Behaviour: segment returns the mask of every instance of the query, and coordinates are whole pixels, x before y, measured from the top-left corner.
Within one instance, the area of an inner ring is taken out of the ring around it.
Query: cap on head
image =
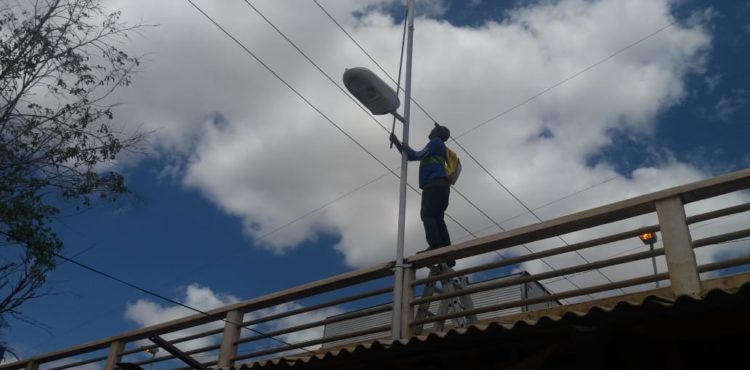
[[[430,136],[434,136],[440,138],[444,141],[448,140],[450,136],[450,131],[447,127],[440,125],[436,122],[435,121],[435,126],[432,131]]]

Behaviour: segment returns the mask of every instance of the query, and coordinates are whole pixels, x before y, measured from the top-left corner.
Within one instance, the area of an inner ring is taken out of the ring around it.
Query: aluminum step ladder
[[[437,312],[430,312],[430,304],[435,301],[421,303],[417,308],[415,320],[425,319],[424,318],[462,312],[475,309],[470,294],[447,298],[439,301]],[[422,298],[438,295],[445,293],[450,293],[464,290],[468,285],[468,277],[464,276],[455,276],[426,283],[423,289]],[[448,320],[444,320],[433,322],[432,331],[440,332],[444,330],[446,321],[452,322],[451,329],[465,328],[477,322],[477,318],[475,314],[471,314],[464,316],[459,316]],[[430,271],[428,278],[441,276],[455,271],[445,263],[441,263],[429,267]],[[420,335],[424,328],[425,324],[416,325],[413,332],[417,335]]]

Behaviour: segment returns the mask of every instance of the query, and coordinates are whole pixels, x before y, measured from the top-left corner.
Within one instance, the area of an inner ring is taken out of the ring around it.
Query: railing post
[[[104,369],[105,370],[113,370],[117,369],[117,363],[121,361],[122,353],[125,347],[125,343],[121,341],[113,341],[110,345],[108,354]]]
[[[243,312],[238,310],[227,312],[225,327],[223,332],[222,341],[218,358],[217,366],[221,368],[227,368],[233,365],[233,359],[236,355],[237,346],[236,342],[239,340],[241,331],[241,326],[244,316]]]
[[[414,299],[415,293],[415,289],[411,285],[416,278],[416,269],[411,266],[405,266],[402,294],[403,292],[401,312],[402,310],[402,326],[401,331],[402,335],[402,339],[410,339],[413,335],[413,328],[409,325],[414,319],[414,309],[410,302]]]
[[[30,361],[26,363],[25,370],[38,370],[39,366],[40,365],[36,362],[34,361]]]
[[[696,260],[692,247],[691,235],[686,220],[685,211],[679,196],[660,200],[655,203],[660,226],[667,265],[672,288],[676,296],[686,295],[696,298],[701,298],[701,289]]]

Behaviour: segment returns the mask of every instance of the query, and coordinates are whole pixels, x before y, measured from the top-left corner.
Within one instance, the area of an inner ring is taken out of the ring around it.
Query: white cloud
[[[465,136],[458,136],[490,118],[674,21],[668,0],[599,1],[563,0],[530,4],[511,12],[508,19],[465,29],[437,19],[420,17],[416,20],[413,81],[414,97],[439,121],[449,126],[464,147],[531,208],[618,175],[609,163],[588,164],[588,160],[612,143],[612,131],[637,136],[652,133],[660,115],[686,96],[685,76],[701,72],[712,40],[701,15],[675,25]],[[243,220],[244,232],[265,248],[280,253],[327,233],[340,234],[341,240],[335,247],[354,268],[394,258],[398,198],[397,178],[389,175],[261,240],[275,229],[386,173],[385,169],[306,104],[186,3],[122,1],[114,3],[127,15],[160,24],[158,28],[146,30],[133,48],[151,53],[134,89],[118,97],[131,103],[119,116],[157,130],[155,145],[163,154],[184,158],[176,166],[185,186],[197,189],[226,212]],[[392,169],[399,165],[399,156],[387,146],[387,134],[241,2],[221,3],[204,1],[198,3],[328,117]],[[259,9],[338,82],[345,67],[364,66],[377,70],[314,4],[286,2],[258,3]],[[537,213],[545,219],[710,176],[687,163],[666,159],[542,210]],[[363,1],[322,3],[393,76],[397,74],[402,26],[380,10],[394,2]],[[524,210],[460,150],[465,168],[457,188],[495,220],[511,218]],[[453,192],[448,212],[472,232],[493,233],[492,223]],[[426,247],[418,215],[419,197],[410,191],[407,214],[407,255]],[[423,144],[432,122],[413,106],[411,141],[416,148]],[[522,216],[502,226],[508,229],[537,220]],[[467,235],[458,225],[448,223],[454,241]],[[416,185],[417,165],[410,166],[409,180]],[[377,118],[388,129],[390,117]]]
[[[337,307],[329,307],[282,318],[256,327],[264,332],[271,332],[309,323],[321,321],[327,318],[343,313],[343,311]],[[284,343],[273,343],[274,346],[301,343],[322,338],[324,333],[324,326],[318,326],[277,336],[276,339]],[[301,304],[294,302],[289,302],[270,308],[251,313],[253,317],[260,318],[303,308]],[[299,349],[294,349],[271,357],[276,357],[291,353],[299,352]],[[319,349],[320,345],[303,347],[308,350]]]
[[[705,81],[708,88],[708,91],[711,93],[715,91],[717,87],[721,84],[723,79],[723,75],[719,74],[715,75],[705,77]]]
[[[181,306],[171,305],[164,306],[147,299],[142,299],[128,305],[126,309],[126,318],[144,327],[158,324],[190,315],[196,312]],[[342,313],[336,306],[290,316],[257,325],[249,326],[254,332],[246,328],[242,328],[242,337],[256,336],[260,333],[267,333],[317,321]],[[210,289],[196,284],[192,284],[186,288],[184,297],[179,301],[190,307],[205,311],[238,302],[238,299],[230,295],[217,294]],[[297,343],[322,338],[324,326],[319,326],[276,336],[272,339],[264,339],[259,342],[253,342],[247,347],[243,347],[242,351],[256,350],[268,346],[274,347],[291,343]],[[281,313],[299,309],[305,307],[295,302],[288,302],[276,306],[247,313],[243,318],[243,322],[271,316]],[[224,323],[219,321],[164,335],[164,339],[171,340],[223,327]],[[207,346],[218,344],[221,335],[215,335],[207,337],[176,344],[181,350],[190,350]],[[298,352],[300,350],[292,350],[284,353]],[[310,350],[319,346],[309,346]],[[142,345],[152,344],[143,341]]]
[[[168,305],[164,306],[146,299],[141,299],[127,305],[125,317],[143,327],[155,325],[198,313],[183,306]],[[209,310],[238,302],[239,298],[229,295],[217,294],[210,289],[196,284],[192,284],[185,288],[184,295],[179,301],[187,306],[203,311]],[[167,341],[223,327],[223,322],[219,321],[169,334],[163,336]],[[216,336],[209,336],[175,345],[182,350],[189,350],[216,344]],[[153,344],[148,342],[142,344]]]
[[[83,361],[82,359],[74,358],[69,358],[65,359],[59,360],[40,365],[39,369],[42,370],[73,364],[74,363]],[[102,368],[96,363],[92,363],[88,364],[70,367],[67,369],[76,370],[98,370]]]
[[[747,104],[748,96],[748,92],[744,90],[736,90],[731,92],[731,94],[726,96],[722,96],[715,105],[716,118],[722,122],[726,123],[730,123],[734,122],[735,114]]]

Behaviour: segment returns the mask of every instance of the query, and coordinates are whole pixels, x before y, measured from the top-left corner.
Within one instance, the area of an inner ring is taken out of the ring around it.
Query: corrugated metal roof
[[[238,370],[261,369],[341,369],[372,362],[382,364],[390,360],[401,364],[408,363],[410,358],[420,358],[446,356],[446,352],[475,348],[493,342],[493,355],[501,355],[503,350],[513,348],[542,348],[552,340],[568,334],[572,331],[592,331],[615,328],[620,332],[624,330],[652,339],[664,335],[699,335],[702,330],[724,330],[736,335],[735,330],[750,331],[750,274],[718,279],[705,287],[708,291],[701,300],[682,295],[674,300],[669,297],[669,287],[645,293],[634,294],[515,315],[503,318],[503,322],[490,322],[477,324],[465,329],[455,329],[441,333],[433,333],[400,341],[382,340],[331,350],[308,357],[289,357],[243,364],[233,368]]]

